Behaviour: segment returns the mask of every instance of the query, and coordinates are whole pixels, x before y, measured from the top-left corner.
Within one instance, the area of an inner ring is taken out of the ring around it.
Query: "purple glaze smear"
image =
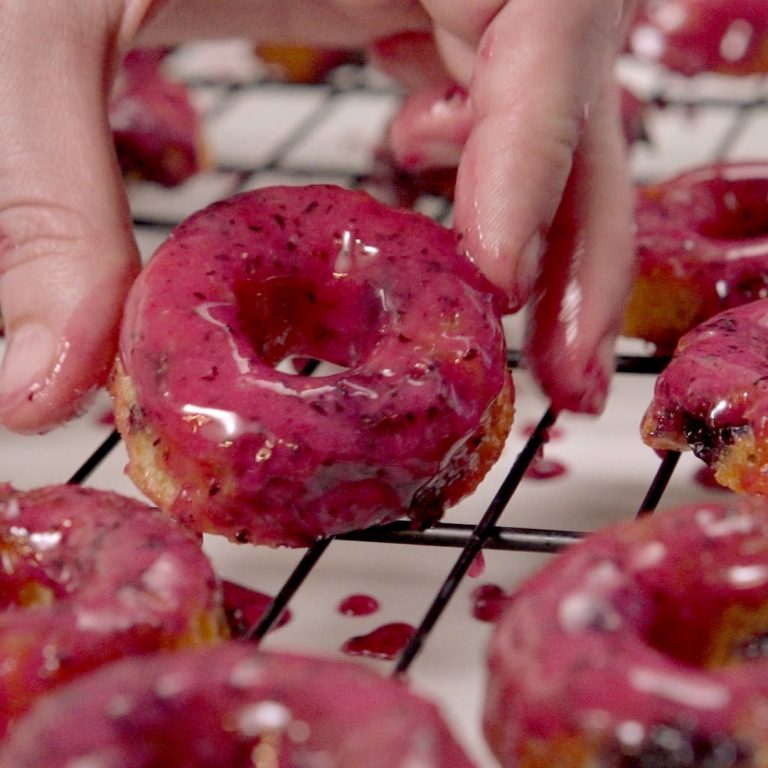
[[[763,713],[768,690],[764,640],[768,632],[765,607],[768,603],[768,504],[763,500],[734,498],[728,505],[702,503],[665,511],[594,534],[560,554],[514,592],[494,631],[489,654],[489,681],[484,720],[486,734],[502,766],[527,765],[526,757],[539,753],[537,765],[610,766],[672,765],[757,766],[768,732]],[[697,756],[694,762],[677,762],[688,751]]]

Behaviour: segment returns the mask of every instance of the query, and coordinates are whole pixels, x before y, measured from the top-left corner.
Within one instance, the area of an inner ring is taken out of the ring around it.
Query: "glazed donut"
[[[505,362],[505,343],[499,315],[504,301],[458,248],[454,234],[419,214],[386,208],[364,192],[320,186],[259,189],[216,204],[184,221],[158,250],[132,288],[126,308],[113,387],[117,423],[129,452],[128,474],[150,498],[194,529],[272,545],[304,546],[322,536],[365,527],[406,515],[425,525],[474,488],[501,451],[512,417],[512,386]],[[292,356],[329,361],[348,369],[321,377],[291,375],[274,367]]]
[[[407,96],[388,127],[385,143],[376,151],[373,175],[373,181],[381,184],[386,195],[402,206],[411,207],[420,195],[440,196],[453,201],[458,167],[462,152],[474,125],[474,117],[470,97],[466,90],[454,83],[420,87]],[[630,145],[646,140],[645,117],[646,103],[625,88],[620,88],[620,113],[622,130],[626,143]]]
[[[10,738],[0,749],[1,768],[72,768],[85,765],[101,768],[147,768],[181,766],[188,768],[273,768],[293,766],[304,768],[471,768],[472,764],[448,730],[434,706],[410,692],[404,684],[386,679],[353,663],[283,654],[261,653],[245,645],[232,642],[213,647],[118,661],[63,687],[44,699],[16,725]]]
[[[768,17],[763,0],[645,0],[630,33],[628,47],[638,58],[660,64],[685,76],[692,76],[702,72],[714,72],[731,75],[742,75],[768,72]]]
[[[768,508],[765,501],[735,498],[732,506],[703,504],[677,508],[593,534],[559,555],[513,593],[496,627],[490,644],[488,686],[484,717],[485,735],[502,766],[533,767],[612,768],[621,766],[753,768],[764,765],[768,726],[765,716],[768,682],[764,643],[768,627]]]
[[[137,49],[128,53],[118,74],[109,105],[109,119],[119,163],[126,177],[152,181],[169,187],[179,185],[209,165],[201,119],[184,84],[170,80],[162,71],[161,64],[167,52],[162,49]]]
[[[653,399],[644,416],[641,429],[643,440],[657,450],[691,450],[714,470],[716,480],[722,485],[742,493],[768,495],[768,319],[768,300],[761,300],[719,314],[696,328],[682,338],[669,364],[656,380]]]
[[[0,485],[0,562],[3,566],[0,593],[0,733],[4,734],[10,721],[26,710],[37,696],[49,689],[118,657],[169,648],[208,644],[222,637],[223,623],[218,583],[197,538],[159,511],[113,493],[71,486],[52,486],[22,493],[7,484]]]
[[[706,319],[725,309],[768,296],[768,162],[724,163],[692,170],[664,182],[638,187],[636,194],[635,212],[636,230],[636,275],[626,310],[623,334],[653,342],[659,352],[671,352],[681,335]]]

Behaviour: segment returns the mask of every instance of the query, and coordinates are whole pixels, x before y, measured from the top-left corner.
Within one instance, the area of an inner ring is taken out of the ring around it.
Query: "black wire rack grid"
[[[500,550],[512,553],[526,552],[553,553],[581,538],[583,531],[524,528],[498,525],[499,518],[510,502],[520,482],[545,443],[558,415],[547,408],[494,495],[478,525],[439,522],[426,530],[415,530],[406,520],[317,541],[305,553],[257,623],[248,630],[246,637],[257,644],[279,619],[333,541],[372,542],[456,548],[460,552],[407,644],[394,660],[391,675],[403,676],[426,644],[431,631],[475,559],[484,550]],[[349,187],[368,187],[372,180],[370,172],[351,172],[348,167],[299,168],[285,160],[329,114],[337,103],[351,94],[395,94],[393,85],[376,81],[364,67],[354,66],[335,71],[324,83],[315,87],[321,90],[316,108],[291,129],[260,164],[248,167],[219,164],[210,172],[220,174],[227,187],[225,194],[235,194],[253,184],[255,179],[275,173],[299,183],[342,179]],[[715,144],[708,160],[712,162],[726,157],[752,114],[768,105],[766,97],[744,98],[737,102],[729,97],[671,97],[661,88],[647,99],[654,109],[667,110],[721,109],[729,114],[729,125]],[[187,80],[192,92],[206,93],[205,121],[212,122],[227,111],[233,100],[248,92],[270,93],[295,87],[257,76],[247,81],[225,82],[200,78]],[[650,514],[658,505],[677,464],[678,454],[670,452],[662,456],[656,474],[650,479],[645,497],[637,504],[637,515]],[[121,439],[113,431],[72,476],[69,483],[84,483]],[[617,371],[641,375],[655,375],[663,368],[664,359],[644,356],[624,356],[617,359]],[[178,223],[179,217],[143,211],[133,217],[137,230],[150,230],[162,235]],[[430,195],[415,202],[442,223],[450,220],[450,202]],[[508,361],[511,368],[523,364],[518,351],[509,349]]]

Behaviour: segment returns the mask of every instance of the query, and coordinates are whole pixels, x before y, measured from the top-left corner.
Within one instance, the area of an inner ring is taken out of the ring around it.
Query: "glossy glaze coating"
[[[768,634],[768,508],[763,500],[735,499],[731,505],[702,504],[672,509],[595,534],[568,549],[516,590],[495,629],[490,648],[485,730],[503,767],[631,768],[671,766],[682,768],[751,768],[764,765],[768,728],[764,713],[768,702],[768,662],[765,658],[765,639]]]
[[[688,77],[702,72],[716,72],[738,75],[768,72],[768,18],[764,0],[645,0],[628,40],[631,50],[642,59],[657,62]]]
[[[644,338],[655,343],[661,351],[671,351],[680,336],[700,322],[725,309],[768,296],[768,162],[720,164],[687,172],[663,183],[641,187],[637,190],[635,212],[637,232],[637,275],[629,301],[624,330],[627,335]]]
[[[177,186],[202,169],[207,163],[203,146],[201,121],[185,85],[170,80],[162,73],[161,63],[166,51],[159,49],[135,49],[125,57],[109,105],[109,118],[119,162],[124,173],[129,176],[156,182],[166,186]]]
[[[0,752],[1,768],[73,768],[80,765],[90,768],[171,768],[178,766],[185,768],[471,768],[472,764],[449,732],[433,705],[409,692],[404,684],[385,679],[357,665],[324,659],[256,652],[252,647],[230,643],[209,650],[157,655],[153,658],[120,662],[76,682],[39,704],[19,726]]]
[[[762,300],[718,314],[682,337],[670,363],[657,379],[653,399],[643,419],[642,432],[644,441],[656,449],[691,450],[714,469],[717,480],[722,484],[747,493],[768,493],[768,481],[765,471],[768,447],[768,300]]]
[[[501,450],[511,417],[511,391],[499,314],[501,299],[458,248],[453,233],[415,213],[386,208],[362,192],[319,186],[259,190],[219,203],[189,218],[160,248],[134,286],[127,305],[122,334],[117,392],[117,421],[131,452],[130,475],[151,497],[195,529],[221,533],[236,540],[304,546],[319,537],[409,515],[426,524],[473,487]],[[342,366],[341,372],[313,378],[276,370],[278,362],[315,357]]]
[[[197,538],[155,509],[116,494],[71,486],[54,486],[22,493],[5,484],[0,485],[0,676],[0,734],[4,733],[10,720],[26,710],[37,696],[53,687],[116,658],[168,648],[206,644],[220,637],[223,622],[217,581]]]

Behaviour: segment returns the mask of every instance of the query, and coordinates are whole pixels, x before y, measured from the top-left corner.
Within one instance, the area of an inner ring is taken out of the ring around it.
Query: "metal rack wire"
[[[512,553],[528,552],[553,553],[579,539],[584,532],[574,530],[526,528],[498,525],[500,515],[513,499],[519,484],[543,446],[558,416],[546,409],[497,491],[477,526],[454,523],[438,523],[426,530],[414,530],[408,522],[398,522],[319,541],[308,549],[256,625],[245,636],[257,644],[274,625],[330,546],[341,542],[380,542],[414,546],[454,547],[460,551],[407,645],[395,659],[390,674],[403,676],[425,646],[434,627],[473,562],[482,550],[500,550]],[[342,179],[347,186],[364,187],[371,181],[369,174],[327,164],[305,170],[288,161],[292,153],[331,116],[339,101],[353,94],[378,94],[389,99],[394,93],[391,86],[371,82],[368,72],[355,68],[335,73],[328,82],[318,87],[322,92],[314,109],[295,122],[258,165],[217,164],[210,172],[226,179],[225,195],[234,194],[258,183],[259,178],[276,173],[297,183]],[[735,101],[721,96],[690,99],[660,89],[650,96],[654,109],[683,112],[703,108],[727,111],[732,118],[703,161],[711,162],[729,156],[754,113],[768,107],[768,94]],[[226,83],[199,79],[188,82],[192,89],[214,94],[205,111],[207,122],[214,124],[230,109],[233,100],[252,90],[267,93],[291,87],[256,78],[249,82]],[[657,507],[677,464],[678,453],[664,455],[643,499],[638,502],[637,515],[649,514]],[[666,360],[654,357],[619,356],[616,371],[638,375],[654,375],[661,370]],[[83,483],[119,442],[119,436],[113,431],[69,480],[74,483]],[[161,210],[155,212],[143,210],[135,214],[135,227],[165,232],[179,221]],[[436,219],[446,222],[450,216],[450,204],[442,199],[422,200]],[[509,350],[509,366],[516,367],[524,364],[516,350]]]

